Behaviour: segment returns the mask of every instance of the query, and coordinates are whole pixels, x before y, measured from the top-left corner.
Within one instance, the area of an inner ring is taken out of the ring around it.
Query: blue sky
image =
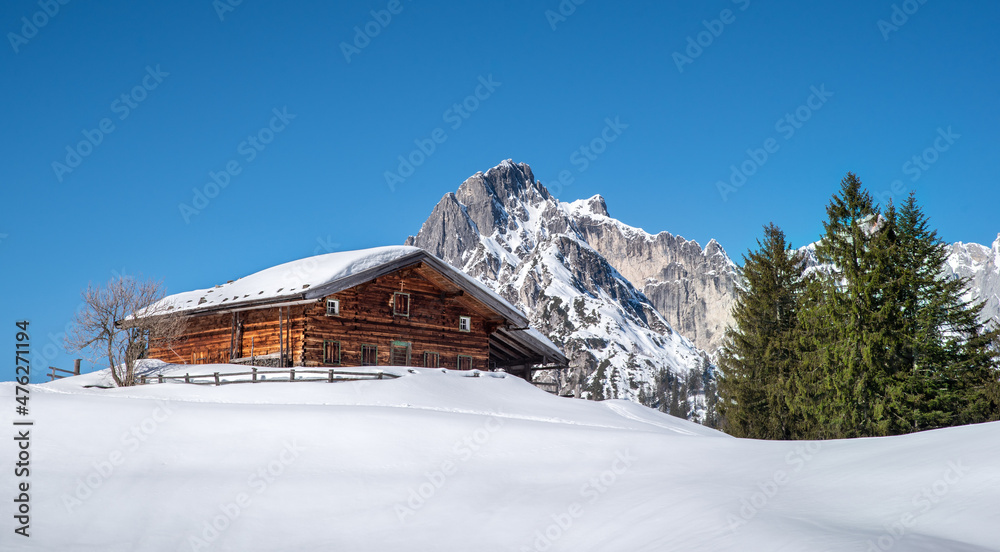
[[[526,163],[564,201],[604,194],[612,216],[652,232],[664,230],[704,243],[715,237],[737,261],[772,220],[799,246],[819,237],[825,205],[848,170],[884,200],[913,190],[945,240],[990,244],[1000,231],[997,162],[1000,143],[1000,3],[932,0],[813,2],[734,0],[623,3],[592,0],[478,2],[392,1],[300,2],[205,0],[157,3],[8,0],[0,6],[3,132],[0,136],[3,217],[0,221],[0,311],[13,350],[15,320],[30,320],[36,377],[49,365],[71,368],[73,355],[57,347],[88,282],[105,283],[116,271],[161,279],[171,293],[206,287],[282,262],[328,251],[399,243],[417,231],[437,201],[471,175],[509,158]],[[413,168],[400,170],[399,156],[415,160]]]

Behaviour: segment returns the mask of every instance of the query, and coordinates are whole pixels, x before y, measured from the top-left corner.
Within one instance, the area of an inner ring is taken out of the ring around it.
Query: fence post
[[[334,379],[334,371],[333,369],[329,369],[328,380],[331,383],[333,383]]]
[[[257,381],[257,369],[258,368],[254,367],[252,369],[252,383],[256,383]]]
[[[80,375],[81,371],[81,360],[83,359],[75,359],[74,364],[74,375]]]
[[[146,376],[144,375],[142,375],[140,379],[142,385],[146,384]]]
[[[382,370],[378,370],[377,373],[377,379],[382,380],[383,378],[383,372]]]
[[[295,372],[294,368],[291,368],[290,371],[290,377],[289,381],[294,381],[295,377]]]
[[[219,371],[214,373],[215,384],[216,386],[220,385]]]
[[[185,383],[190,383],[190,378],[189,373],[186,373],[185,376]]]
[[[158,377],[158,381],[161,385],[163,383],[164,379],[163,375],[161,374],[159,374]]]

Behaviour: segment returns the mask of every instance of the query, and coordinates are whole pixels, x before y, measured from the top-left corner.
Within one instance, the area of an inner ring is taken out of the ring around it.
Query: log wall
[[[457,369],[458,355],[472,356],[472,369],[488,369],[489,355],[488,318],[466,306],[469,300],[444,294],[442,290],[415,272],[404,270],[329,296],[340,301],[340,316],[326,316],[326,300],[305,309],[305,326],[303,355],[307,366],[323,366],[323,340],[335,340],[341,343],[341,366],[361,366],[361,349],[364,344],[377,346],[378,365],[389,365],[392,342],[410,342],[410,366],[423,366],[424,352],[435,352],[440,354],[440,367]],[[399,291],[410,294],[410,311],[408,317],[393,315],[393,293]],[[459,316],[471,317],[471,332],[459,331]]]
[[[285,331],[292,338],[285,351],[295,366],[360,366],[362,344],[377,346],[377,365],[389,365],[392,342],[410,342],[410,366],[423,366],[425,352],[439,353],[441,367],[454,369],[458,368],[458,355],[471,356],[473,369],[489,369],[489,333],[495,323],[487,318],[491,313],[467,297],[445,291],[412,269],[404,269],[327,297],[340,300],[340,316],[326,316],[326,298],[310,304],[282,308]],[[249,357],[253,341],[253,355],[258,356],[279,352],[278,307],[238,312],[234,334],[234,313],[217,314],[188,317],[183,337],[167,345],[152,337],[148,356],[177,364],[230,363],[231,344],[235,343],[232,358]],[[324,364],[323,340],[340,341],[342,361],[338,364]],[[396,291],[410,294],[409,317],[394,315],[392,301]],[[459,331],[459,316],[471,317],[471,332]]]
[[[280,353],[279,332],[279,308],[269,308],[235,313],[238,330],[234,336],[234,313],[194,316],[187,317],[182,338],[166,345],[154,336],[150,339],[149,357],[177,364],[230,363],[230,349],[233,344],[233,358],[249,357],[252,351],[255,356]],[[286,343],[286,355],[290,354],[291,362],[295,365],[301,365],[302,339],[305,305],[280,308],[283,312],[280,326],[284,329],[286,340],[290,335],[291,347]]]

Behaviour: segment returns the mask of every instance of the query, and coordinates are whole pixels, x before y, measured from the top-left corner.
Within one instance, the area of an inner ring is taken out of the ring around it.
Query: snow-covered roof
[[[179,293],[167,297],[137,314],[138,317],[180,312],[195,313],[222,312],[260,308],[282,304],[313,301],[415,263],[425,262],[451,281],[515,324],[522,326],[527,325],[527,318],[522,313],[482,283],[454,268],[420,248],[409,246],[385,246],[368,249],[330,253],[284,263],[235,280],[209,288]]]
[[[280,302],[313,299],[315,294],[310,292],[326,285],[423,252],[420,248],[408,246],[389,246],[359,250],[330,253],[287,262],[211,288],[195,290],[171,295],[150,307],[146,312],[161,313],[184,311],[196,312],[245,307]]]

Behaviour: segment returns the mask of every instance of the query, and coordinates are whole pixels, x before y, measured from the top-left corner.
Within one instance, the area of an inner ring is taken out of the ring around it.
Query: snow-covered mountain
[[[687,240],[664,231],[654,235],[627,225],[609,216],[603,197],[597,196],[583,202],[575,202],[573,214],[578,228],[587,242],[645,294],[658,310],[676,330],[713,356],[720,349],[726,328],[731,322],[731,312],[735,288],[740,277],[739,269],[718,242],[713,239],[703,248],[694,240]]]
[[[695,370],[700,374],[710,365],[706,354],[674,329],[661,312],[609,259],[604,252],[635,274],[649,275],[651,287],[660,273],[651,268],[657,239],[609,218],[602,197],[567,203],[552,197],[544,186],[536,181],[529,166],[508,160],[489,170],[469,177],[455,192],[444,195],[416,236],[411,236],[405,243],[421,247],[479,279],[527,313],[533,324],[561,346],[572,362],[569,376],[558,381],[561,391],[574,391],[579,380],[582,395],[597,398],[623,398],[653,404],[661,369],[684,376]],[[623,263],[641,258],[629,253],[631,243],[652,243],[644,249],[648,263]],[[711,245],[706,256],[715,257],[722,250]],[[686,246],[703,256],[701,249],[695,244]],[[718,259],[724,267],[728,261],[723,252]]]
[[[948,274],[971,279],[970,292],[967,298],[974,301],[982,301],[986,303],[983,313],[983,319],[993,321],[1000,325],[1000,233],[990,247],[978,244],[957,242],[949,246],[948,253]]]

